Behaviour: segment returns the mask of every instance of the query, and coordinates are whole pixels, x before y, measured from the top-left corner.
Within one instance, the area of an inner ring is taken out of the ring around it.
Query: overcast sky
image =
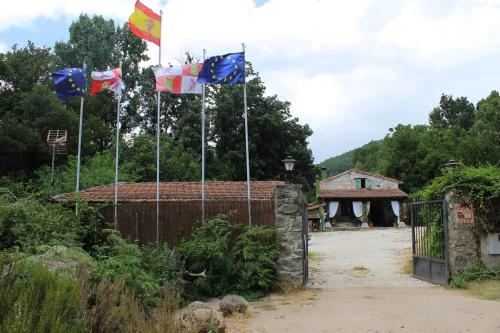
[[[243,41],[247,46],[246,57],[262,77],[268,89],[267,94],[276,94],[280,99],[290,101],[293,115],[299,117],[301,123],[308,123],[314,131],[310,144],[316,163],[364,144],[371,140],[383,138],[389,128],[399,124],[426,124],[428,114],[438,102],[441,93],[467,97],[474,103],[500,87],[500,0],[424,0],[420,1],[400,0],[329,0],[171,0],[167,1],[143,0],[143,3],[155,10],[163,8],[162,47],[162,63],[176,63],[187,50],[201,57],[202,49],[206,48],[208,56],[239,51]],[[122,24],[133,11],[134,0],[44,0],[17,0],[4,3],[0,12],[0,52],[8,49],[14,44],[24,46],[29,38],[39,46],[53,46],[55,41],[68,40],[68,25],[82,12],[102,15]],[[153,60],[157,61],[158,47],[150,44],[149,51]]]

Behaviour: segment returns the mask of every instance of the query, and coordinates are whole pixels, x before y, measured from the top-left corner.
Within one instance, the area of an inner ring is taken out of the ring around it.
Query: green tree
[[[468,165],[478,165],[488,163],[495,165],[500,165],[500,96],[498,92],[494,90],[488,97],[478,102],[477,107],[476,120],[467,137],[465,137],[461,145],[462,151],[462,161]]]
[[[38,159],[42,154],[46,152],[45,148],[38,132],[29,126],[21,122],[16,118],[10,115],[2,118],[0,125],[0,147],[1,151],[0,158],[0,172],[4,175],[18,176],[25,175],[27,172],[40,164]]]
[[[0,172],[14,176],[28,177],[32,171],[46,161],[47,151],[44,142],[47,127],[58,122],[66,123],[68,119],[64,117],[58,118],[65,113],[55,97],[53,92],[49,92],[47,87],[50,71],[53,67],[53,56],[49,48],[37,48],[33,43],[28,41],[28,45],[23,48],[14,47],[9,51],[0,55],[0,117],[0,148],[2,152],[0,156]]]
[[[421,173],[422,170],[418,167],[418,163],[425,158],[425,151],[421,150],[420,137],[428,128],[423,125],[418,125],[414,127],[410,125],[403,125],[399,124],[392,130],[390,134],[386,136],[384,143],[383,174],[389,176],[396,178],[402,181],[405,189],[412,189],[419,186],[421,183],[426,181],[427,177]]]
[[[375,141],[372,141],[367,144],[352,151],[352,163],[354,167],[363,170],[372,172],[376,172],[381,173],[382,169],[381,163],[382,165],[381,153],[383,146],[383,140],[379,140]]]
[[[200,165],[197,157],[187,151],[181,141],[175,141],[170,136],[163,134],[160,141],[160,181],[199,181],[201,176]],[[138,181],[156,181],[156,138],[148,134],[142,134],[134,137],[130,145],[123,148],[123,155],[126,156],[125,167],[132,171]]]
[[[353,155],[354,151],[349,151],[342,154],[329,158],[318,165],[318,167],[325,167],[327,175],[329,176],[337,174],[352,168],[353,164]]]
[[[183,141],[187,148],[195,153],[200,154],[201,150],[201,120],[200,116],[201,108],[201,101],[199,96],[188,94],[183,94],[179,95],[168,93],[162,93],[160,103],[160,132],[167,133],[174,139]],[[140,122],[141,129],[152,135],[156,135],[157,121],[157,94],[155,90],[155,78],[152,67],[144,68],[141,74],[140,89],[140,98],[141,112],[142,116]],[[185,63],[192,58],[188,57]]]
[[[468,130],[473,125],[475,117],[475,109],[474,105],[468,101],[466,97],[462,97],[454,99],[450,94],[450,96],[442,94],[440,101],[439,106],[433,109],[429,116],[429,121],[430,125],[435,127],[444,128],[453,126],[462,128]]]
[[[100,16],[90,17],[83,13],[79,18],[71,24],[69,29],[70,37],[67,42],[58,42],[55,46],[55,53],[59,67],[82,67],[85,61],[88,78],[91,71],[100,71],[118,67],[122,61],[122,70],[125,89],[122,98],[121,130],[124,135],[139,123],[139,96],[135,90],[140,80],[140,72],[139,65],[142,61],[150,59],[145,55],[146,43],[131,34],[126,24],[122,27],[116,27],[113,20],[107,20]],[[83,151],[87,156],[111,147],[114,141],[113,133],[116,127],[116,100],[114,94],[108,90],[93,96],[89,96],[85,98],[84,119],[84,142]],[[79,99],[71,99],[65,102],[66,107],[71,109],[78,114],[80,105]]]
[[[35,46],[33,42],[28,41],[26,47],[20,48],[16,45],[12,46],[12,50],[0,55],[0,91],[6,90],[23,91],[30,91],[36,84],[48,84],[50,80],[50,73],[54,68],[54,57],[50,48],[45,47],[39,48]]]
[[[114,183],[115,177],[115,155],[113,150],[109,150],[84,158],[81,166],[80,175],[80,188],[84,189],[92,187]],[[48,196],[63,193],[75,191],[76,175],[76,157],[70,156],[66,162],[56,168],[54,175],[54,186],[51,185],[51,167],[45,166],[37,170],[37,175],[39,187],[43,195]],[[119,180],[122,182],[138,180],[136,174],[126,162],[124,154],[122,152],[122,164],[120,165]]]
[[[265,96],[265,86],[257,73],[253,71],[251,64],[247,63],[247,71],[250,78],[247,82],[248,102],[249,149],[251,178],[261,180],[283,179],[284,169],[281,160],[289,155],[297,160],[296,168],[294,173],[296,181],[305,185],[306,191],[310,189],[314,179],[315,173],[311,151],[308,147],[307,138],[312,135],[312,131],[308,125],[302,125],[290,114],[290,102],[281,101],[275,96]],[[245,144],[243,96],[243,87],[239,85],[233,86],[221,86],[214,89],[210,96],[210,102],[208,110],[211,124],[210,139],[215,145],[215,154],[228,168],[230,178],[240,180],[246,179],[245,154]]]

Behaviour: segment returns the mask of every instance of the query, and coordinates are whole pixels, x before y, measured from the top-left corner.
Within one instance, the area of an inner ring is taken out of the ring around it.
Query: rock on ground
[[[207,333],[212,332],[214,328],[217,333],[225,333],[226,324],[223,316],[221,312],[214,310],[206,303],[197,301],[190,304],[182,310],[181,321],[182,325],[186,332]]]
[[[91,267],[95,264],[93,258],[82,250],[77,248],[69,248],[63,245],[58,245],[56,246],[48,247],[44,253],[26,258],[27,259],[45,264],[50,271],[55,272],[74,274],[81,267]]]
[[[225,316],[230,315],[234,313],[244,313],[247,311],[248,307],[248,303],[244,297],[237,295],[226,295],[221,301],[219,305],[220,310],[224,315]]]

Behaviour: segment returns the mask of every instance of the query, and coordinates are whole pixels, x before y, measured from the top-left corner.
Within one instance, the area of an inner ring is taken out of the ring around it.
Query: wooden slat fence
[[[160,201],[160,243],[165,242],[171,246],[178,245],[182,239],[189,239],[194,225],[201,223],[201,200],[191,200],[189,201]],[[138,241],[143,244],[156,242],[156,201],[145,201],[143,202],[128,202],[120,203],[118,207],[118,229],[124,238]],[[248,224],[248,209],[246,200],[214,200],[205,202],[205,216],[207,220],[219,214],[228,215],[231,223],[238,224]],[[274,206],[272,200],[253,200],[251,205],[252,211],[252,221],[254,225],[261,225],[274,228]],[[114,222],[114,211],[113,206],[107,206],[102,211],[107,222],[111,224]]]

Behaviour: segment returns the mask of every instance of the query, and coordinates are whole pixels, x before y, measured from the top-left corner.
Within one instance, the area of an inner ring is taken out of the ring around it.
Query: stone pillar
[[[462,270],[466,269],[473,260],[478,259],[478,249],[475,235],[473,231],[474,225],[474,221],[472,209],[466,214],[468,202],[466,202],[452,190],[451,190],[446,193],[445,198],[448,210],[448,252],[450,271],[452,275]]]
[[[368,215],[367,202],[363,201],[362,205],[362,209],[361,222],[362,220],[361,228],[366,229],[370,228],[369,227],[368,220]]]
[[[407,226],[405,222],[403,221],[407,220],[404,215],[404,204],[402,201],[398,200],[399,204],[399,217],[398,228],[406,228]],[[392,206],[391,204],[391,208],[392,210]]]
[[[279,271],[279,278],[283,284],[293,287],[298,287],[302,285],[304,280],[304,266],[303,262],[304,256],[304,250],[303,232],[304,224],[307,220],[306,213],[306,202],[302,192],[302,186],[294,184],[279,185],[275,190],[274,199],[275,225],[282,240],[282,245],[278,261],[280,266]]]

